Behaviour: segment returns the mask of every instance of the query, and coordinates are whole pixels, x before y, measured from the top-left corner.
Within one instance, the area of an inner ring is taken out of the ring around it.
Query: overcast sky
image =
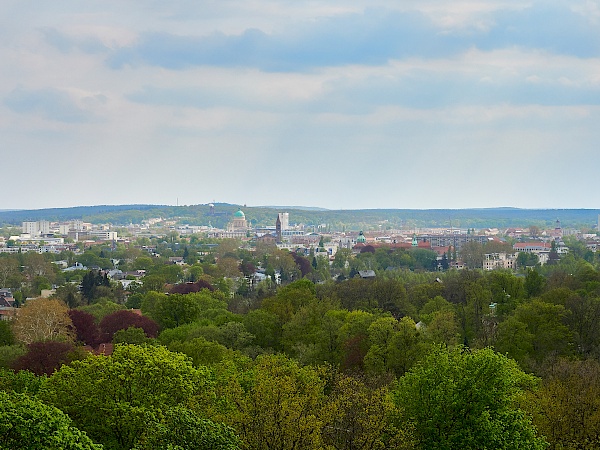
[[[0,209],[62,207],[80,205],[140,203],[182,205],[216,202],[256,205],[302,205],[341,209],[368,208],[458,208],[511,206],[530,208],[599,208],[600,164],[600,0],[538,1],[454,0],[385,1],[375,0],[159,0],[47,1],[3,0],[0,15],[0,153],[4,176]]]

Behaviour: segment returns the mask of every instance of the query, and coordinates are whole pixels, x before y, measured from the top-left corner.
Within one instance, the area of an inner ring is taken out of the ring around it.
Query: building
[[[513,250],[520,252],[534,253],[537,254],[541,252],[549,252],[551,248],[551,244],[543,242],[521,242],[513,244]]]
[[[485,254],[483,264],[483,270],[510,269],[515,269],[516,265],[516,254],[509,254],[503,252],[499,253],[495,253]]]
[[[425,235],[421,235],[417,238],[422,242],[428,242],[431,247],[446,247],[451,246],[459,252],[463,244],[470,242],[476,242],[482,244],[484,244],[493,239],[493,238],[484,235],[466,234],[442,234],[438,235],[429,234]]]
[[[29,222],[22,222],[22,234],[28,234],[33,237],[42,235],[46,235],[50,234],[50,225],[49,221],[41,220],[43,221]]]
[[[244,231],[248,231],[248,224],[245,215],[240,208],[234,215],[232,222],[229,223],[227,229],[228,232]]]
[[[283,213],[278,213],[278,220],[280,221],[281,225],[281,231],[285,231],[289,229],[289,213],[285,212]]]

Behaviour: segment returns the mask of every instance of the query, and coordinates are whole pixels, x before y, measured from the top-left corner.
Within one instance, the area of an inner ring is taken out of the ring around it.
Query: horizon
[[[553,207],[549,208],[531,207],[524,208],[520,207],[510,206],[470,207],[460,208],[445,207],[443,208],[414,208],[400,207],[394,208],[390,207],[370,208],[340,208],[336,209],[309,205],[253,205],[224,202],[208,202],[206,203],[198,203],[186,205],[145,203],[129,204],[125,203],[119,204],[110,204],[106,203],[94,204],[84,204],[68,206],[52,206],[40,208],[12,208],[4,209],[0,208],[0,212],[17,212],[38,211],[60,209],[92,208],[103,207],[132,207],[133,210],[136,207],[164,207],[185,208],[197,206],[207,206],[213,203],[216,205],[224,205],[240,207],[240,209],[246,208],[281,209],[334,212],[339,211],[366,211],[371,210],[375,211],[379,210],[383,211],[404,210],[418,211],[449,210],[454,210],[458,211],[467,210],[473,211],[480,210],[504,210],[542,211],[563,210],[581,210],[600,211],[600,208],[570,207]]]

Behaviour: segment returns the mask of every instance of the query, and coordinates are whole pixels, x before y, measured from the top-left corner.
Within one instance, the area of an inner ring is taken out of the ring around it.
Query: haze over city
[[[509,206],[525,208],[595,208],[600,132],[600,1],[435,1],[405,2],[359,1],[144,1],[30,2],[7,0],[0,18],[0,144],[3,166],[19,174],[4,186],[0,209],[25,209],[101,204],[193,204],[219,202],[254,205],[304,205],[338,209],[373,208],[463,208]]]

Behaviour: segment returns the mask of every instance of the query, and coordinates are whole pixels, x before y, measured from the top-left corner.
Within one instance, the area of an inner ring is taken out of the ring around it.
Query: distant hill
[[[556,220],[560,220],[563,227],[584,228],[588,229],[596,226],[600,210],[584,209],[523,209],[506,207],[500,208],[454,209],[432,209],[426,210],[402,209],[329,210],[321,208],[291,206],[287,207],[271,206],[248,207],[217,202],[212,210],[209,204],[185,206],[151,205],[107,205],[29,210],[0,211],[0,224],[18,226],[24,221],[48,220],[53,221],[64,221],[77,219],[93,223],[110,223],[117,226],[140,222],[145,219],[161,217],[192,225],[211,225],[222,229],[231,219],[233,214],[241,207],[252,226],[274,226],[278,212],[289,212],[291,224],[301,224],[323,230],[360,230],[411,229],[433,227],[473,228],[477,229],[488,228],[526,227],[533,224],[542,227],[553,227]]]
[[[258,208],[262,208],[275,209],[279,211],[287,211],[291,210],[306,211],[330,211],[329,209],[325,208],[316,207],[300,206],[258,206]]]

